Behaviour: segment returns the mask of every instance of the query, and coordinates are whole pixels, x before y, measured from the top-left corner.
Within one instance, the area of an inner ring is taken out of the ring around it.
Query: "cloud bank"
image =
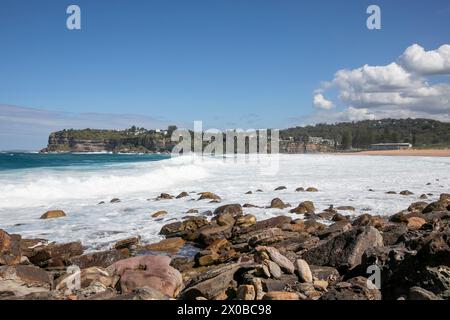
[[[373,66],[367,65],[354,69],[343,69],[336,72],[332,81],[327,83],[324,87],[315,91],[313,105],[318,111],[309,118],[314,119],[323,118],[320,122],[347,121],[352,121],[390,117],[395,118],[416,118],[420,117],[431,118],[443,121],[450,121],[450,86],[449,82],[433,83],[433,76],[450,76],[450,45],[446,44],[435,50],[426,51],[419,44],[414,44],[406,49],[396,61],[384,66]],[[335,88],[338,92],[338,98],[344,106],[344,111],[323,112],[323,110],[330,110],[334,104],[325,98],[325,92]]]

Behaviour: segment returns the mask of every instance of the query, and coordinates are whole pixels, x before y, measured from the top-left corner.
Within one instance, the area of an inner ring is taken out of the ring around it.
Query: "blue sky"
[[[313,107],[314,91],[322,87],[322,81],[332,81],[337,70],[358,68],[364,65],[383,66],[397,60],[408,47],[416,43],[428,51],[450,43],[450,4],[449,0],[409,1],[405,0],[385,1],[347,0],[343,1],[207,0],[147,0],[143,1],[57,0],[26,1],[22,0],[0,0],[0,104],[41,109],[62,113],[101,113],[114,115],[129,114],[141,115],[165,122],[190,123],[194,120],[203,120],[207,127],[282,127],[314,121],[336,119]],[[82,12],[82,30],[66,30],[66,7],[71,4],[79,5]],[[371,4],[379,4],[382,14],[382,30],[366,29],[366,8]],[[343,112],[350,104],[338,98],[340,88],[330,88],[326,99],[334,100],[332,114]],[[448,74],[441,72],[438,77],[425,81],[448,83]],[[352,100],[352,108],[363,108]]]

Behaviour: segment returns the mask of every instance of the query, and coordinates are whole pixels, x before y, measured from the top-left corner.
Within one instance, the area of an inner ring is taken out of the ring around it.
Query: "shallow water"
[[[222,196],[222,203],[249,203],[266,207],[275,196],[294,205],[309,199],[315,203],[317,210],[322,210],[331,205],[350,205],[356,208],[356,214],[367,212],[374,214],[392,214],[408,207],[411,202],[418,201],[422,193],[434,193],[430,200],[437,199],[440,193],[450,191],[450,158],[362,156],[316,155],[274,155],[267,156],[233,159],[179,157],[157,161],[134,161],[130,162],[108,161],[92,164],[5,170],[0,173],[0,228],[29,237],[41,237],[60,242],[80,240],[92,250],[106,248],[116,241],[134,235],[140,235],[145,243],[160,240],[158,233],[163,224],[183,219],[188,209],[196,209],[200,212],[216,208],[219,204],[187,198],[158,201],[152,200],[163,191],[175,195],[183,191],[192,192],[210,191]],[[243,212],[255,214],[259,220],[282,214],[296,216],[285,210],[249,208]],[[66,211],[67,217],[40,221],[41,214],[50,209],[60,209]],[[316,193],[299,193],[294,190],[300,187],[314,186],[320,190]],[[387,195],[386,191],[394,190],[398,192],[407,189],[415,193],[411,196]],[[159,210],[168,210],[168,215],[158,220],[151,217],[152,213]],[[113,198],[121,198],[121,203],[108,203]],[[287,190],[273,191],[277,186],[286,186]],[[193,199],[199,198],[195,193],[191,193]],[[256,193],[256,189],[263,189],[263,193]],[[251,189],[253,194],[244,194]],[[110,155],[117,158],[123,155]],[[107,203],[99,205],[100,200]]]

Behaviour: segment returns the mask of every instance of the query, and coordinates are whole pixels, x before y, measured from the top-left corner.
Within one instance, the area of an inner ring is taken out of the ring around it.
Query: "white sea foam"
[[[193,201],[189,198],[160,201],[148,201],[162,192],[167,192],[175,195],[182,191],[211,191],[220,195],[225,203],[250,203],[266,207],[275,196],[294,205],[305,200],[312,200],[319,211],[331,205],[350,205],[356,208],[356,215],[367,211],[373,214],[392,214],[406,207],[423,193],[433,193],[432,200],[443,192],[450,192],[450,158],[313,155],[282,155],[278,157],[265,157],[234,160],[230,158],[224,159],[206,158],[193,160],[188,156],[153,162],[125,164],[115,164],[108,166],[47,169],[33,169],[10,171],[0,174],[0,228],[19,233],[26,237],[44,237],[58,242],[80,240],[94,249],[102,248],[119,239],[138,234],[146,241],[157,241],[161,226],[175,219],[180,220],[188,209],[211,210],[218,206],[207,201]],[[259,220],[281,214],[289,214],[287,210],[250,208],[245,211],[256,215]],[[65,218],[49,220],[39,220],[40,215],[48,209],[62,209],[68,214]],[[319,189],[319,193],[299,193],[294,190],[301,186],[306,187],[313,186]],[[415,193],[411,196],[388,195],[384,192],[391,190],[401,191],[407,189]],[[165,210],[170,213],[160,221],[151,218],[151,213],[158,210]],[[275,175],[265,174],[274,168],[273,161],[279,161],[279,170]],[[281,184],[288,188],[283,191],[272,191]],[[108,201],[116,197],[121,199],[120,203],[112,204]],[[263,193],[256,193],[256,189],[263,189]],[[191,193],[192,199],[198,197],[195,193]],[[101,201],[106,201],[104,205],[97,205]],[[244,194],[251,189],[253,194]]]

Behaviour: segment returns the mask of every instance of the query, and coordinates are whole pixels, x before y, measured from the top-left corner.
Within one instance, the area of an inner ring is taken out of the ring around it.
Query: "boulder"
[[[413,230],[417,230],[421,228],[426,222],[426,220],[422,218],[418,217],[411,217],[407,219],[407,225],[408,229]]]
[[[354,207],[350,206],[340,206],[336,208],[336,210],[345,211],[355,211],[356,209]]]
[[[321,300],[381,300],[381,294],[379,290],[369,281],[363,277],[357,277],[348,280],[344,282],[340,282],[333,285],[321,298]]]
[[[167,215],[168,213],[167,211],[161,210],[162,211],[158,211],[152,214],[151,217],[156,218],[157,218]]]
[[[402,191],[398,194],[406,196],[411,195],[415,194],[414,193],[408,190],[403,190],[405,191]]]
[[[181,192],[180,194],[176,196],[176,199],[185,198],[183,197],[187,197],[190,195],[186,192]]]
[[[208,245],[212,244],[215,241],[219,239],[228,239],[231,237],[232,231],[232,226],[228,225],[222,225],[224,226],[216,225],[212,224],[212,225],[207,226],[199,230],[199,235],[198,239],[205,244]]]
[[[316,235],[321,239],[324,239],[331,236],[334,236],[341,233],[346,232],[352,229],[352,225],[347,221],[338,221],[324,229],[321,229],[314,233]]]
[[[317,188],[313,187],[309,187],[304,191],[309,192],[318,192],[319,190]]]
[[[158,200],[169,200],[174,198],[173,196],[167,193],[162,193],[155,199]]]
[[[250,214],[246,214],[248,215],[241,216],[236,219],[235,226],[242,228],[248,228],[256,224],[257,221],[255,216]]]
[[[65,212],[61,210],[50,210],[52,211],[48,211],[41,216],[40,219],[50,219],[64,217],[66,216]]]
[[[5,230],[0,229],[0,265],[15,265],[20,263],[22,254],[21,245],[21,237],[19,236],[11,235],[4,231]]]
[[[361,263],[362,254],[369,248],[383,246],[383,239],[379,231],[372,227],[360,227],[339,234],[324,241],[317,246],[309,250],[303,254],[302,258],[310,264],[319,265],[323,265],[335,267],[339,270],[346,271],[353,268]]]
[[[4,266],[0,267],[0,297],[9,297],[7,296],[19,297],[34,293],[51,291],[51,280],[47,272],[35,266],[15,265],[13,266]]]
[[[57,280],[56,289],[57,290],[65,292],[67,294],[74,293],[77,291],[91,287],[92,291],[87,293],[87,290],[82,293],[83,296],[88,296],[100,293],[106,290],[107,286],[113,288],[116,284],[119,279],[110,274],[106,269],[97,267],[91,267],[82,270],[78,272],[67,274]],[[79,281],[79,287],[73,287],[70,285],[76,283],[75,277],[78,277]]]
[[[331,284],[337,281],[340,277],[340,275],[337,269],[332,267],[325,266],[309,265],[314,280],[315,279],[316,279],[320,281],[325,281],[330,284]]]
[[[230,204],[222,206],[221,206],[215,209],[213,213],[215,215],[231,214],[233,218],[234,217],[240,216],[243,214],[242,207],[240,204]]]
[[[110,203],[118,203],[122,201],[118,198],[114,198],[110,200]]]
[[[313,278],[311,270],[308,264],[305,260],[301,259],[297,259],[294,264],[296,270],[298,274],[300,281],[309,283],[313,282]]]
[[[422,210],[422,213],[426,214],[435,211],[446,211],[447,209],[447,205],[440,201],[436,201],[429,204]]]
[[[286,233],[280,229],[278,228],[268,228],[270,229],[265,229],[260,231],[256,231],[246,235],[251,237],[248,237],[248,245],[254,247],[258,245],[266,245],[281,241],[285,239]]]
[[[217,221],[215,222],[220,226],[234,226],[236,221],[235,220],[232,213],[228,212],[215,216],[213,219],[213,221]]]
[[[199,196],[198,200],[208,200],[206,199],[213,200],[221,200],[221,197],[211,192],[201,192],[203,193],[199,193],[200,197]]]
[[[284,209],[290,206],[286,204],[281,200],[282,199],[276,198],[272,200],[270,205],[269,208]]]
[[[240,266],[237,264],[230,264],[213,269],[200,275],[190,283],[182,294],[182,298],[190,300],[196,299],[198,297],[203,297],[209,300],[216,299],[222,296],[225,291],[229,288],[233,281],[235,273],[239,270]]]
[[[408,230],[407,226],[404,224],[392,224],[383,228],[382,237],[383,235],[383,241],[385,246],[390,246],[396,244],[399,240]]]
[[[386,224],[386,222],[382,217],[378,216],[373,216],[369,214],[363,214],[359,216],[354,220],[353,219],[352,225],[357,227],[366,226],[370,226],[374,227],[379,230],[384,228]]]
[[[284,186],[280,186],[276,188],[275,187],[274,191],[278,191],[285,190],[288,188]]]
[[[336,213],[332,218],[331,220],[335,222],[342,221],[348,221],[349,219],[349,218],[339,213]]]
[[[180,251],[180,249],[184,246],[185,242],[185,240],[179,237],[172,237],[174,238],[170,238],[164,239],[157,243],[149,244],[144,246],[145,250],[162,252],[166,252],[170,253],[175,254]]]
[[[131,237],[126,239],[120,240],[115,243],[113,247],[117,250],[124,249],[129,249],[135,246],[138,246],[140,242],[140,236],[134,236],[136,237]]]
[[[265,263],[268,269],[269,273],[272,277],[276,279],[280,279],[282,275],[282,272],[280,266],[276,263],[270,260],[266,260]]]
[[[305,201],[303,202],[302,202],[295,208],[291,210],[290,209],[290,213],[302,214],[309,213],[313,213],[315,212],[315,208],[313,202],[309,201]]]
[[[77,256],[82,255],[84,251],[81,242],[72,242],[68,243],[60,244],[51,243],[45,246],[39,246],[35,248],[35,249],[28,253],[27,257],[31,263],[40,267],[62,267],[70,264],[70,258]]]
[[[171,259],[166,256],[158,256],[149,255],[143,256],[135,257],[119,261],[110,266],[107,270],[112,274],[120,276],[120,286],[123,293],[131,292],[137,288],[148,287],[155,289],[172,298],[176,297],[183,287],[183,282],[182,277],[179,271],[170,266]]]
[[[129,250],[125,249],[119,250],[110,250],[90,253],[78,256],[72,257],[69,259],[71,264],[76,265],[82,269],[93,267],[101,267],[105,268],[109,266],[118,261],[128,258],[130,254]]]
[[[422,211],[428,204],[427,202],[419,201],[421,202],[417,202],[413,203],[409,206],[407,210],[410,211],[418,211],[422,212]]]
[[[411,300],[441,300],[443,299],[439,297],[434,294],[434,293],[424,289],[420,287],[414,286],[416,287],[411,287],[409,290],[408,299]]]
[[[180,237],[187,238],[194,233],[200,228],[206,226],[210,224],[205,217],[193,217],[181,222],[176,222],[164,225],[159,233],[168,237]]]
[[[232,247],[231,243],[225,239],[218,239],[209,245],[206,249],[201,251],[197,253],[195,257],[197,265],[202,266],[207,266],[215,264],[228,262],[236,257],[236,251]]]
[[[297,187],[295,191],[298,192],[303,192],[306,190],[302,187],[299,187],[298,189]]]

